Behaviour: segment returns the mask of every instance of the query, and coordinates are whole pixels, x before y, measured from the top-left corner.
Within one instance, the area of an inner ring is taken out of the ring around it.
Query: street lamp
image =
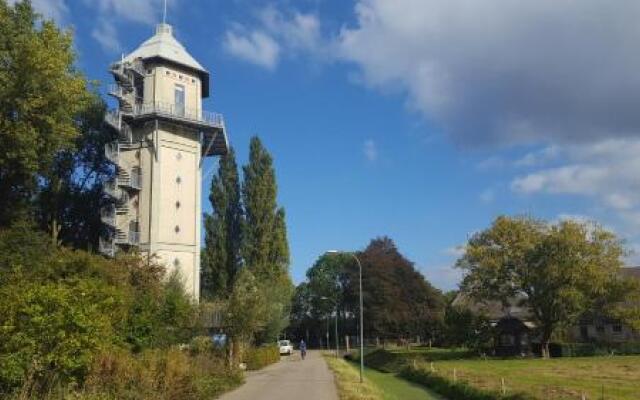
[[[363,381],[364,359],[363,318],[363,307],[362,284],[362,266],[360,261],[356,255],[352,252],[344,252],[336,250],[329,250],[326,254],[347,254],[353,257],[356,261],[358,265],[359,269],[359,299],[360,311],[359,313],[360,327],[359,331],[360,335],[360,383],[364,382]]]

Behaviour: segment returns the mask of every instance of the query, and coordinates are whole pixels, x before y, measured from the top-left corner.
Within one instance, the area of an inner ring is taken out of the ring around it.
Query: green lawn
[[[502,377],[504,380],[508,393],[524,392],[541,399],[580,399],[583,393],[590,399],[600,399],[604,389],[604,399],[619,400],[640,400],[640,356],[616,356],[614,357],[565,358],[560,358],[548,360],[538,359],[514,360],[465,360],[437,361],[433,363],[436,374],[452,379],[454,368],[458,380],[467,382],[475,387],[492,390],[500,390]],[[421,368],[430,370],[430,364],[422,363]]]
[[[384,373],[368,368],[365,369],[365,374],[368,380],[372,382],[383,391],[383,400],[437,400],[442,398],[436,395],[435,395],[419,385],[411,383],[398,377],[392,373]],[[358,366],[354,364],[354,368],[358,369]]]

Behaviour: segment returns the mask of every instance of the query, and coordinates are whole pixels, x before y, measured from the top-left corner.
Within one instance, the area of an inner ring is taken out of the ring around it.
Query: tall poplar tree
[[[218,171],[212,180],[210,198],[213,210],[212,214],[205,216],[205,246],[202,256],[202,295],[206,298],[224,298],[228,296],[233,287],[237,272],[241,264],[241,256],[240,252],[242,240],[243,212],[241,201],[239,176],[234,149],[230,148],[229,153],[221,157]]]
[[[246,217],[243,233],[243,244],[242,253],[245,264],[253,273],[266,291],[268,304],[270,309],[268,313],[269,317],[262,335],[263,340],[272,340],[287,325],[291,297],[294,290],[288,274],[289,256],[284,209],[277,207],[277,187],[272,158],[257,137],[252,137],[250,145],[249,163],[243,168],[244,176],[244,181],[242,189],[243,201]]]

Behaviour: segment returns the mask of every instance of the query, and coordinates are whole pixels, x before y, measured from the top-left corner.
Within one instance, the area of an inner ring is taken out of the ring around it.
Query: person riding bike
[[[306,356],[306,352],[307,350],[306,343],[303,341],[305,340],[301,340],[299,346],[301,356],[302,360],[304,360]]]

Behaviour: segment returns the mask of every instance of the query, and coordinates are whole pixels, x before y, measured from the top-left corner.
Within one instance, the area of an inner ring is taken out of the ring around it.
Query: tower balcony
[[[224,120],[222,115],[218,113],[210,112],[197,109],[191,109],[173,103],[159,102],[137,104],[134,109],[134,116],[140,118],[157,116],[179,121],[185,123],[197,125],[203,128],[224,129]]]

